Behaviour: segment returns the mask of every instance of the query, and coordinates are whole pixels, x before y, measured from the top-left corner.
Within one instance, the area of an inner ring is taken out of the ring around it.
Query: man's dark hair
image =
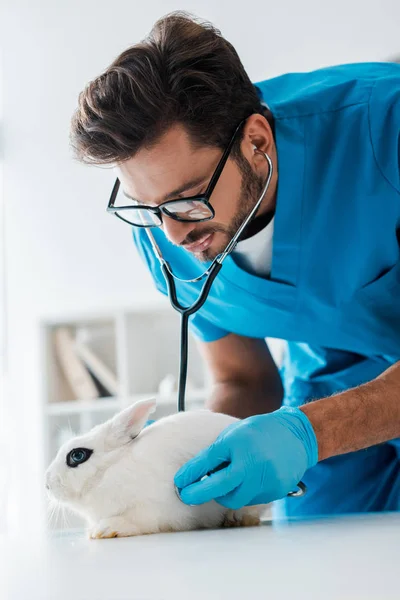
[[[131,157],[143,147],[151,147],[173,124],[182,124],[195,145],[225,147],[240,121],[254,113],[267,113],[233,46],[223,38],[219,30],[207,22],[200,22],[195,18],[183,12],[174,12],[157,21],[147,38],[126,50],[98,77],[89,83],[79,96],[79,105],[73,117],[71,127],[71,142],[77,158],[82,162],[99,165],[122,162]],[[240,136],[234,149],[231,155],[239,159]]]

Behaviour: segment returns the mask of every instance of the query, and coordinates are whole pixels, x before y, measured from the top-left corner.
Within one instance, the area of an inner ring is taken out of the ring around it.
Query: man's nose
[[[175,245],[180,245],[184,241],[187,236],[195,227],[195,223],[177,221],[167,216],[163,215],[163,230],[168,239]]]

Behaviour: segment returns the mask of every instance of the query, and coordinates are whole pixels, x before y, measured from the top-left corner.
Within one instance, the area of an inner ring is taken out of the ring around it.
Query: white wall
[[[6,208],[6,258],[9,374],[12,388],[7,397],[8,407],[13,409],[9,419],[12,447],[15,452],[15,469],[25,468],[27,475],[14,481],[14,525],[25,531],[35,526],[31,505],[41,487],[40,461],[31,449],[40,446],[40,387],[37,326],[40,318],[72,310],[95,310],[128,304],[137,296],[152,296],[154,292],[150,278],[136,256],[128,228],[104,213],[113,178],[111,170],[85,167],[72,161],[68,144],[69,121],[84,83],[98,74],[126,47],[144,37],[157,17],[177,8],[187,9],[214,22],[236,47],[251,77],[256,81],[289,70],[306,70],[334,63],[368,60],[384,60],[399,52],[400,1],[393,0],[369,1],[338,0],[334,2],[285,0],[279,2],[216,0],[189,2],[114,0],[37,0],[3,0],[2,39],[4,54],[4,92],[5,144],[4,189]]]

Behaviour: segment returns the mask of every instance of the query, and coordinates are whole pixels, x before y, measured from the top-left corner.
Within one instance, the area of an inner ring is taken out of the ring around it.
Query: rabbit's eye
[[[93,450],[85,448],[76,448],[71,450],[68,454],[66,458],[66,462],[69,467],[74,468],[81,464],[85,462],[89,459],[93,452]]]

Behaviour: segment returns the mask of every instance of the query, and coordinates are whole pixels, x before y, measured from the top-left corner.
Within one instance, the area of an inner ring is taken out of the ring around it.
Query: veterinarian
[[[280,500],[274,504],[275,517],[394,510],[400,509],[400,65],[388,63],[349,64],[305,73],[291,73],[254,84],[250,81],[233,47],[209,24],[202,24],[179,13],[159,20],[146,40],[122,53],[104,73],[85,87],[72,123],[72,142],[81,161],[115,166],[121,186],[115,205],[160,207],[164,202],[203,195],[238,125],[243,121],[209,201],[215,214],[206,221],[181,220],[175,208],[162,207],[152,232],[162,253],[179,278],[195,279],[224,248],[255,204],[269,174],[268,155],[273,166],[271,182],[258,211],[215,280],[206,303],[191,320],[191,327],[212,373],[214,385],[208,408],[242,418],[181,469],[174,480],[187,504],[201,504],[212,499],[229,508]],[[132,227],[134,240],[160,292],[167,294],[166,283],[144,227]],[[266,336],[286,340],[282,367],[278,371],[265,341]],[[179,299],[187,305],[195,301],[202,287],[201,282],[177,283]],[[285,496],[301,479],[309,488],[301,499]],[[200,481],[201,477],[226,460],[230,465]]]

